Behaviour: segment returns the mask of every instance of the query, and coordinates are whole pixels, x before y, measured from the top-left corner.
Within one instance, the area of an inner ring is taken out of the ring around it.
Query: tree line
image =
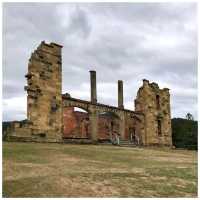
[[[198,138],[198,122],[194,120],[193,116],[189,113],[187,113],[186,118],[173,118],[172,121],[172,140],[173,144],[176,148],[180,148],[196,150],[198,149],[198,142],[197,144]]]

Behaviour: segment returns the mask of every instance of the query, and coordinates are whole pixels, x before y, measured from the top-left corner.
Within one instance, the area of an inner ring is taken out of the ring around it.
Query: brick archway
[[[91,138],[91,134],[89,124],[89,114],[87,110],[77,107],[69,106],[67,106],[63,108],[63,132],[62,134],[64,139],[69,138],[73,138],[80,139],[87,138],[87,139]],[[79,109],[77,112],[76,108],[80,108]]]
[[[93,141],[97,141],[99,137],[98,132],[99,114],[104,112],[105,113],[114,113],[112,114],[119,118],[119,134],[121,139],[123,139],[125,138],[126,126],[125,122],[126,120],[126,116],[133,117],[135,116],[136,117],[139,119],[143,117],[143,114],[138,112],[136,112],[129,110],[112,106],[110,106],[98,103],[91,103],[93,102],[78,99],[72,98],[69,96],[64,96],[63,94],[63,109],[66,107],[77,107],[87,111],[89,116],[89,122],[90,126],[91,138]]]

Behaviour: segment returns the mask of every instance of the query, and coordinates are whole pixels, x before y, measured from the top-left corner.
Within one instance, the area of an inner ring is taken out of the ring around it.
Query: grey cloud
[[[3,96],[4,100],[8,101],[15,97],[23,97],[26,95],[23,88],[26,83],[24,76],[27,72],[27,64],[31,53],[43,39],[48,42],[54,41],[63,45],[63,92],[69,92],[78,98],[89,100],[90,91],[88,86],[89,82],[89,70],[93,69],[97,71],[98,97],[99,102],[116,105],[117,103],[117,80],[120,79],[124,80],[124,98],[125,105],[133,109],[133,101],[137,93],[137,89],[141,86],[143,77],[156,82],[157,82],[163,87],[171,87],[172,112],[172,116],[185,116],[185,111],[193,113],[197,119],[196,104],[197,106],[197,95],[190,91],[197,91],[197,27],[196,16],[197,14],[196,3],[98,3],[91,4],[73,3],[66,4],[59,3],[4,3],[3,10]],[[10,119],[21,118],[25,112],[25,107],[16,110],[7,106],[3,118]],[[183,105],[188,105],[186,109]]]
[[[83,37],[84,39],[88,38],[91,31],[91,27],[87,18],[87,15],[85,11],[78,7],[76,7],[76,8],[72,14],[71,14],[70,18],[70,23],[67,28],[68,35],[69,34],[77,34],[78,37]]]
[[[19,83],[14,81],[13,82],[6,84],[8,83],[4,83],[3,86],[3,98],[6,99],[13,97],[13,96],[18,97],[25,95],[26,95],[26,94],[23,87],[20,87],[24,84],[23,83]]]

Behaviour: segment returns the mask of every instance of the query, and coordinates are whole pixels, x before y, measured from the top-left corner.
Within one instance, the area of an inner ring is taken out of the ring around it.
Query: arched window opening
[[[80,112],[87,113],[87,111],[83,109],[78,107],[74,107],[74,111],[76,112]]]
[[[89,113],[85,110],[81,108],[77,107],[66,107],[64,108],[63,109],[63,123],[64,127],[63,134],[63,138],[68,138],[79,139],[90,138],[90,134],[89,119]]]

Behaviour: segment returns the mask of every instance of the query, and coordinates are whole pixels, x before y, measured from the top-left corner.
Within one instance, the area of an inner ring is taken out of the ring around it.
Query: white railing
[[[141,144],[139,143],[140,141],[138,136],[136,135],[135,134],[135,139],[136,145],[137,145]]]
[[[136,135],[132,135],[131,133],[130,137],[130,141],[135,144],[138,145],[140,144],[140,138]]]
[[[120,143],[120,136],[116,133],[112,134],[110,134],[110,140],[112,144],[116,144],[119,145]]]
[[[120,136],[116,133],[111,133],[110,136],[110,140],[112,144],[119,145],[120,143]],[[130,142],[136,145],[139,145],[140,143],[140,138],[136,135],[135,134],[133,138],[133,135],[131,135]]]

